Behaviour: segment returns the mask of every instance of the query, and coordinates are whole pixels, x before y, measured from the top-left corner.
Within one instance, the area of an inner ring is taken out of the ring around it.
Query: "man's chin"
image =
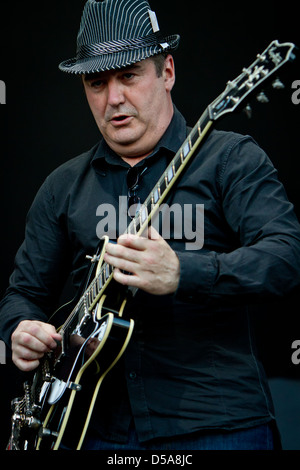
[[[119,155],[126,156],[138,157],[139,155],[144,153],[144,146],[141,137],[136,135],[131,134],[124,132],[118,132],[117,134],[112,137],[106,138],[104,137],[108,145],[113,151]]]

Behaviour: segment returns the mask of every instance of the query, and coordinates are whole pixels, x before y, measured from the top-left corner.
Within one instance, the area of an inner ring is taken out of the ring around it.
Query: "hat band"
[[[100,44],[96,44],[84,45],[80,46],[77,51],[77,59],[84,59],[89,58],[92,56],[96,56],[120,52],[124,52],[124,50],[132,50],[139,49],[145,47],[155,46],[159,46],[158,37],[155,33],[148,36],[133,39],[115,40],[108,42],[104,42]],[[165,48],[169,45],[164,41],[161,46]]]

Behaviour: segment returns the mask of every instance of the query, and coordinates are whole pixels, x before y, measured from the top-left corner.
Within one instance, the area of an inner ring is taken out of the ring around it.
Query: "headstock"
[[[296,46],[292,43],[284,43],[280,44],[276,39],[267,47],[263,53],[257,55],[256,59],[248,68],[244,68],[241,74],[234,80],[228,82],[225,90],[220,96],[209,105],[208,110],[210,119],[214,121],[226,114],[235,111],[239,106],[244,106],[247,113],[250,118],[251,109],[245,100],[249,99],[251,95],[255,93],[258,101],[262,103],[267,102],[268,98],[260,89],[265,83],[273,78],[272,85],[274,89],[279,89],[284,88],[284,84],[276,76],[276,72],[286,63],[295,59],[295,52]]]

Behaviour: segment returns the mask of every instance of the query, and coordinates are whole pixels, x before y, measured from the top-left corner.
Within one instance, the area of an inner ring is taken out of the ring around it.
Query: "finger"
[[[122,244],[108,244],[106,248],[106,255],[116,258],[121,258],[136,263],[140,262],[141,255],[141,251],[145,250],[136,248],[136,241],[134,240],[127,243],[126,241]],[[109,263],[113,260],[107,256],[103,258]]]
[[[115,257],[111,255],[107,254],[105,254],[104,258],[105,262],[106,262],[115,268],[117,268],[124,271],[132,273],[135,273],[138,267],[138,263],[135,262],[124,258],[119,257]]]
[[[114,271],[114,279],[121,284],[127,286],[133,286],[138,288],[142,285],[141,284],[139,277],[134,274],[129,274],[131,275],[126,274],[122,271],[117,268]]]
[[[147,238],[129,234],[124,234],[119,237],[117,246],[119,245],[141,251],[145,250],[147,247],[147,243],[148,239]]]
[[[56,330],[54,326],[50,324],[39,321],[33,321],[32,323],[37,325],[40,329],[41,332],[49,335],[54,339],[61,339],[61,335]]]
[[[46,328],[45,330],[49,335],[52,339],[52,342],[50,339],[51,344],[50,345],[51,349],[53,349],[57,347],[57,343],[61,341],[62,339],[62,337],[60,333],[56,331],[55,327],[49,324],[46,324]]]
[[[23,344],[27,347],[31,349],[36,349],[39,351],[43,350],[54,349],[57,345],[57,341],[61,341],[61,335],[57,333],[53,325],[52,325],[38,321],[27,321],[25,320],[20,323],[17,328],[12,335],[12,343],[18,344]]]
[[[40,362],[41,361],[37,360],[30,361],[19,358],[14,357],[14,355],[13,354],[12,359],[14,363],[21,371],[25,372],[29,372],[35,369],[39,366]]]
[[[41,359],[44,355],[44,353],[35,351],[18,344],[17,345],[13,345],[12,350],[12,359],[14,363],[20,370],[25,371],[30,371],[35,369],[39,364]]]
[[[46,351],[42,351],[31,349],[21,344],[20,344],[13,346],[13,354],[18,358],[29,361],[34,360],[41,359]]]
[[[119,243],[125,246],[129,246],[142,250],[146,249],[148,245],[147,241],[151,240],[155,241],[159,240],[163,240],[163,239],[157,230],[151,225],[143,232],[143,236],[140,236],[128,234],[121,235],[118,240],[118,244]]]
[[[161,236],[155,228],[151,225],[150,225],[148,229],[148,238],[152,240],[158,240],[162,238]]]

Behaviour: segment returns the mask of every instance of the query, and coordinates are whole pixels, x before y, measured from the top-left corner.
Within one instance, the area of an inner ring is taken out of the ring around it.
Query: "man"
[[[108,243],[104,260],[114,267],[114,279],[118,284],[139,288],[128,308],[128,313],[135,322],[134,332],[123,358],[106,378],[101,391],[102,404],[97,402],[84,448],[91,449],[272,449],[274,414],[265,374],[256,354],[249,312],[249,305],[283,295],[300,284],[300,232],[298,223],[272,165],[265,154],[249,137],[214,131],[208,137],[167,200],[169,206],[180,207],[185,221],[185,205],[193,205],[192,232],[197,221],[196,208],[204,204],[204,245],[186,250],[187,236],[176,237],[174,221],[170,228],[170,236],[167,241],[151,226],[146,236],[126,235],[117,226],[117,243]],[[25,240],[16,257],[16,265],[7,293],[1,304],[1,335],[12,348],[13,361],[23,371],[34,370],[45,353],[55,348],[61,337],[47,320],[54,308],[67,276],[71,273],[75,287],[79,285],[86,254],[94,254],[101,236],[98,217],[102,204],[111,204],[119,213],[119,197],[133,194],[143,202],[189,133],[184,119],[172,103],[171,93],[175,80],[174,62],[171,53],[179,44],[179,36],[161,37],[155,14],[145,0],[89,0],[85,6],[79,31],[76,58],[61,63],[60,68],[69,73],[81,74],[87,99],[102,136],[100,141],[93,149],[61,166],[43,184],[29,212]],[[132,167],[137,171],[134,184],[127,184]]]

